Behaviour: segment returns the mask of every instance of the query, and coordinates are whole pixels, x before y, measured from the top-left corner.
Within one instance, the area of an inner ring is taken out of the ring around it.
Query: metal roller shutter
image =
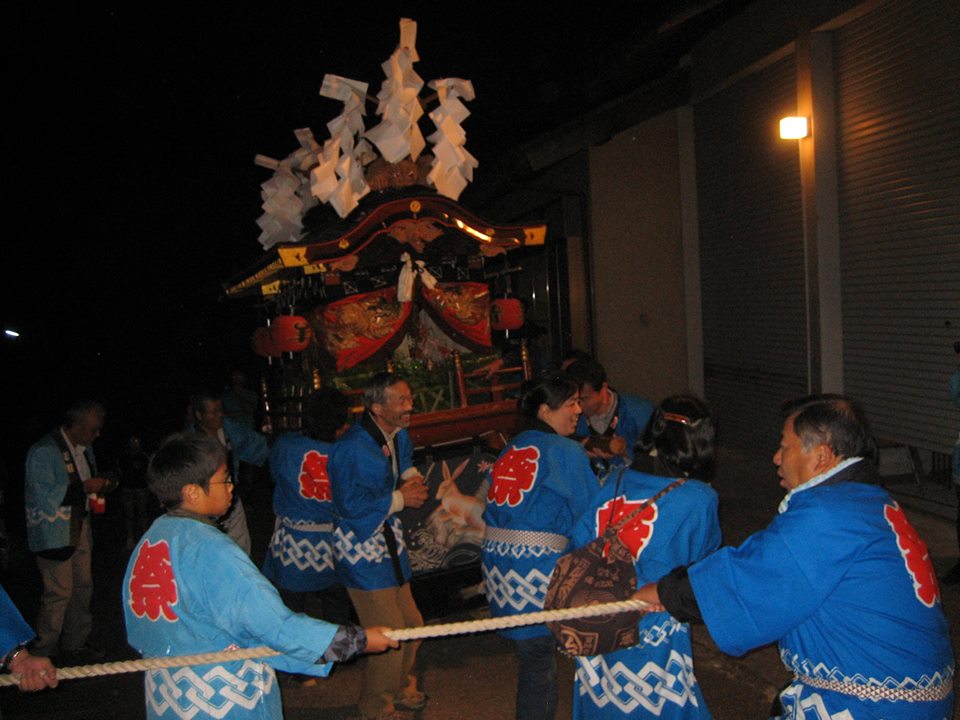
[[[798,151],[795,143],[778,141],[777,119],[796,110],[795,60],[791,54],[694,105],[703,313],[705,387],[707,399],[716,413],[723,442],[753,449],[775,449],[780,428],[779,407],[784,400],[804,394],[807,387],[807,349],[804,295],[804,261]]]
[[[950,452],[957,433],[956,421],[946,390],[947,379],[957,363],[951,344],[960,338],[960,48],[960,4],[952,0],[923,0],[890,2],[837,31],[835,39],[838,111],[839,184],[845,392],[863,402],[878,437],[940,452]]]

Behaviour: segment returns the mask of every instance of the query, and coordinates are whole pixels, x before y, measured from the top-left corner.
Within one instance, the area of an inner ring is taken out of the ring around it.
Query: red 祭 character
[[[511,507],[515,507],[521,503],[526,493],[530,491],[534,484],[538,472],[540,453],[538,448],[533,445],[521,448],[511,448],[494,463],[491,474],[492,478],[491,486],[488,492],[487,500],[501,506],[507,504]]]
[[[654,525],[658,516],[658,509],[656,504],[652,503],[640,512],[622,528],[618,532],[619,538],[627,547],[635,559],[639,558],[642,551],[649,543],[652,536]],[[633,502],[622,497],[610,500],[597,510],[596,521],[598,538],[603,534],[608,525],[615,525],[624,518],[639,509],[643,504],[644,500]],[[615,502],[615,509],[611,519],[611,507]]]
[[[931,607],[940,600],[939,586],[927,547],[908,520],[905,514],[898,504],[895,502],[884,507],[884,516],[896,536],[898,548],[905,562],[906,568],[912,579],[916,597],[927,607]]]
[[[153,545],[146,541],[140,547],[130,579],[130,601],[131,609],[135,615],[141,618],[145,616],[154,622],[161,617],[171,622],[179,619],[173,608],[178,602],[177,584],[172,569],[169,547],[165,540]]]
[[[323,502],[331,500],[331,489],[327,467],[328,457],[315,450],[311,450],[304,456],[299,474],[300,493],[304,498],[313,499]]]

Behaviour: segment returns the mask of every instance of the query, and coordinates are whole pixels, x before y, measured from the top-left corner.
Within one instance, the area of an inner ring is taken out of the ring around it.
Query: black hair
[[[177,433],[166,438],[151,458],[147,473],[148,487],[165,508],[177,508],[182,501],[181,489],[190,484],[195,484],[207,491],[209,487],[209,480],[226,461],[226,450],[220,442],[204,433]]]
[[[561,359],[560,365],[561,369],[566,363],[567,368],[571,364],[578,361],[592,359],[592,356],[584,350],[577,348],[572,348],[566,352]]]
[[[838,458],[864,457],[875,461],[879,452],[864,413],[858,404],[850,398],[839,394],[817,394],[802,397],[784,403],[781,409],[785,418],[793,416],[794,431],[800,439],[802,447],[807,451],[819,444],[826,444]]]
[[[563,360],[573,360],[575,361],[588,359],[592,359],[591,354],[579,348],[571,348],[563,355]]]
[[[382,372],[373,376],[367,386],[364,392],[363,399],[365,410],[371,411],[374,404],[386,404],[386,389],[396,384],[405,380],[395,373]]]
[[[334,442],[336,438],[336,432],[347,422],[349,407],[348,397],[334,387],[324,387],[312,393],[309,397],[303,418],[305,434],[314,439],[326,442]]]
[[[540,376],[536,379],[525,382],[521,388],[521,395],[518,408],[520,414],[527,424],[532,424],[537,420],[540,406],[546,404],[551,410],[555,410],[562,406],[567,400],[578,392],[578,388],[574,382],[564,374],[556,373],[549,373]]]
[[[575,361],[567,368],[566,373],[575,383],[580,390],[584,385],[588,385],[595,391],[599,391],[607,380],[607,375],[603,366],[597,361],[591,358],[586,358]]]
[[[93,400],[83,400],[71,404],[64,412],[62,422],[63,428],[69,428],[74,427],[82,422],[85,417],[91,414],[96,414],[104,417],[106,413],[105,407],[100,402]]]
[[[658,464],[667,474],[709,480],[713,473],[715,462],[716,428],[711,412],[705,401],[693,395],[679,394],[664,399],[654,411],[641,439],[640,444],[646,451],[656,447]]]

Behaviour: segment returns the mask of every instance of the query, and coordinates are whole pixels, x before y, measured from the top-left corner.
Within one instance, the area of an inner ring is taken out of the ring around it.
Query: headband
[[[664,421],[670,421],[675,422],[694,428],[698,426],[703,421],[703,417],[696,420],[692,420],[688,417],[681,414],[669,412],[662,412],[661,415]]]

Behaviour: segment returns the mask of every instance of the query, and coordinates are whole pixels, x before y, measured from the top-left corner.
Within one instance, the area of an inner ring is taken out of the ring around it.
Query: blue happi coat
[[[146,658],[217,652],[231,649],[267,646],[284,654],[262,660],[243,660],[147,671],[145,677],[146,717],[163,719],[212,718],[223,720],[282,718],[281,698],[273,668],[315,676],[328,675],[331,664],[317,664],[336,633],[337,626],[289,611],[274,588],[260,573],[241,549],[217,528],[195,516],[165,515],[156,520],[132,553],[123,582],[123,601],[128,642]]]
[[[391,458],[384,445],[374,438],[362,423],[356,423],[349,428],[334,446],[329,461],[333,500],[339,518],[335,534],[335,549],[341,580],[346,587],[364,590],[377,590],[399,585],[382,527],[388,520],[397,543],[399,564],[403,582],[410,581],[411,571],[400,518],[389,513],[393,494],[400,476],[412,467],[413,446],[407,431],[401,428],[394,437],[399,471],[394,475]]]
[[[689,568],[689,579],[708,630],[720,649],[734,656],[778,640],[783,663],[798,676],[781,695],[785,720],[943,720],[950,717],[953,693],[940,700],[920,701],[916,696],[953,682],[954,661],[937,579],[926,548],[900,507],[883,488],[855,480],[873,481],[877,474],[868,460],[860,460],[820,485],[794,490],[784,511],[767,527],[736,548],[726,547]],[[875,699],[882,693],[905,692],[912,700]]]
[[[624,438],[627,445],[627,457],[616,456],[608,461],[598,458],[591,458],[591,465],[596,473],[603,478],[615,477],[614,473],[624,466],[628,466],[633,462],[635,446],[641,438],[654,410],[654,406],[647,398],[617,393],[618,405],[614,421],[613,433]],[[575,434],[581,437],[590,436],[593,432],[586,415],[580,415]]]
[[[576,521],[589,505],[599,488],[598,480],[590,468],[587,455],[579,443],[551,432],[540,430],[526,430],[513,438],[489,471],[490,487],[483,516],[487,528],[482,548],[482,567],[485,589],[492,617],[541,611],[550,577],[557,560],[565,550]],[[550,634],[545,625],[541,624],[502,631],[503,636],[518,640]]]
[[[48,433],[28,450],[25,465],[24,498],[28,546],[33,552],[64,547],[71,545],[71,518],[74,512],[84,512],[83,505],[72,505],[67,495],[73,463],[71,458],[69,470],[63,453],[53,435]],[[92,477],[97,477],[97,466],[92,448],[88,447],[83,451]],[[59,428],[52,433],[62,432]]]
[[[336,512],[332,501],[328,462],[332,445],[309,438],[299,433],[290,433],[280,437],[271,448],[269,464],[274,484],[273,507],[276,518],[275,527],[262,567],[263,574],[278,586],[296,592],[320,591],[338,582],[333,551],[333,533],[336,522]]]
[[[35,637],[33,630],[26,622],[3,587],[0,587],[0,657],[22,644],[26,643]]]
[[[577,657],[573,718],[621,719],[626,716],[680,719],[711,718],[694,673],[690,628],[665,612],[644,614],[638,625],[640,642],[636,646],[604,655]],[[618,533],[634,556],[638,587],[657,580],[675,568],[699,560],[720,546],[721,534],[717,516],[718,497],[710,486],[695,480],[688,480],[645,508]],[[615,499],[615,477],[611,478],[576,526],[571,547],[581,547],[601,535],[613,516],[614,523],[637,509],[675,480],[628,470],[623,473]]]

